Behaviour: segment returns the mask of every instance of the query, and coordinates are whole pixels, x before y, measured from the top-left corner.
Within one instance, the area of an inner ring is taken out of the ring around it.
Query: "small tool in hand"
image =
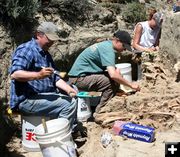
[[[59,76],[60,74],[60,72],[56,70],[53,70],[53,73]],[[43,66],[41,66],[41,68],[46,68]]]

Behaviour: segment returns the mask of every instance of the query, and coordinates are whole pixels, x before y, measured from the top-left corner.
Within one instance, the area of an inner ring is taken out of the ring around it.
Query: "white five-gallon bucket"
[[[41,121],[42,117],[38,116],[26,116],[22,115],[21,117],[22,129],[22,145],[24,150],[32,152],[36,151],[40,151],[40,149],[39,145],[36,140],[35,138],[34,131],[35,127],[39,125],[40,123],[41,125]],[[46,121],[47,120],[51,119],[49,117],[45,117]]]
[[[91,113],[90,102],[90,98],[88,97],[78,97],[78,102],[77,117],[78,121],[85,122],[83,121],[87,121],[87,119],[91,117]]]
[[[64,118],[59,118],[57,119],[51,120],[46,122],[47,128],[47,133],[44,132],[44,128],[42,124],[38,125],[35,129],[35,135],[36,139],[40,146],[43,156],[44,157],[76,157],[75,145],[72,138],[71,133],[70,125],[69,124],[69,120]]]
[[[132,75],[131,70],[132,72],[131,64],[129,63],[122,63],[114,65],[116,66],[116,68],[120,69],[120,73],[122,74],[123,78],[130,82],[132,82]],[[122,85],[120,85],[120,87],[121,89],[126,91],[130,90],[130,88],[126,86]]]

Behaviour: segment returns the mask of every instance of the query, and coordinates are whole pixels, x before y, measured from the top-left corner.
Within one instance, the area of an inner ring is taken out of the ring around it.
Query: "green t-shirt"
[[[108,40],[110,41],[105,41],[92,45],[84,50],[77,58],[68,74],[70,76],[84,76],[88,74],[90,74],[101,73],[105,71],[107,66],[115,66],[115,50],[114,52],[112,41]]]

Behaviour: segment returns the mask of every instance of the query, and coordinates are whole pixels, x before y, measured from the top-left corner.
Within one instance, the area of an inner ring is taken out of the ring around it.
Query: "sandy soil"
[[[149,157],[164,157],[165,153],[165,142],[179,142],[180,140],[180,86],[178,82],[175,82],[176,78],[170,71],[163,66],[158,58],[153,62],[147,62],[142,65],[143,75],[143,79],[139,82],[142,88],[141,91],[131,95],[116,96],[101,110],[101,114],[97,116],[99,125],[94,122],[87,122],[82,124],[88,129],[88,136],[85,143],[78,147],[78,151],[81,157]],[[113,118],[117,119],[118,116],[119,119],[124,118],[124,120],[133,122],[144,125],[147,125],[155,128],[156,132],[155,136],[156,140],[151,143],[147,143],[114,135],[112,131],[113,122],[114,122]],[[20,138],[14,138],[12,142],[8,145],[10,153],[9,157],[42,157],[41,152],[27,152],[22,149],[21,142]],[[113,140],[105,149],[102,145],[101,141],[100,141],[102,133],[107,132],[112,134]]]
[[[88,137],[86,143],[79,148],[77,149],[80,153],[80,157],[133,157],[164,157],[165,153],[165,142],[179,142],[180,140],[180,124],[176,123],[170,130],[166,131],[157,131],[155,136],[156,138],[155,142],[151,143],[147,143],[131,139],[126,139],[120,136],[116,136],[112,134],[113,140],[106,148],[103,147],[101,141],[100,143],[102,133],[107,132],[112,133],[112,129],[103,128],[93,122],[89,122],[85,124],[83,124],[87,126],[88,130]],[[8,156],[15,157],[42,157],[42,153],[40,152],[28,152],[23,150],[21,145],[21,141],[18,137],[9,145],[11,148],[11,152]]]

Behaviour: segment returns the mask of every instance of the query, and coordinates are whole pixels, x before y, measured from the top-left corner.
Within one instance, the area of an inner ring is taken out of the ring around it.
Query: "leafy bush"
[[[54,0],[50,5],[56,4],[56,8],[58,4],[59,12],[59,13],[62,19],[68,22],[69,20],[71,23],[82,22],[83,24],[84,20],[88,19],[89,10],[90,12],[92,9],[92,4],[87,0]]]
[[[124,0],[125,3],[138,2],[140,1],[138,0]],[[120,1],[121,1],[122,0],[120,0]]]
[[[128,3],[134,1],[139,1],[137,0],[96,0],[97,2],[101,2],[105,3],[103,2],[114,3],[118,3],[122,4],[123,3]]]
[[[10,18],[15,20],[18,19],[25,19],[32,18],[35,12],[37,11],[38,7],[38,0],[1,0],[0,3],[0,14],[3,16],[10,17]]]
[[[145,20],[146,20],[146,11],[144,6],[142,6],[144,5],[137,2],[133,2],[131,3],[127,3],[127,4],[124,10],[123,11],[122,18],[123,16],[124,21],[129,23],[132,24]]]

